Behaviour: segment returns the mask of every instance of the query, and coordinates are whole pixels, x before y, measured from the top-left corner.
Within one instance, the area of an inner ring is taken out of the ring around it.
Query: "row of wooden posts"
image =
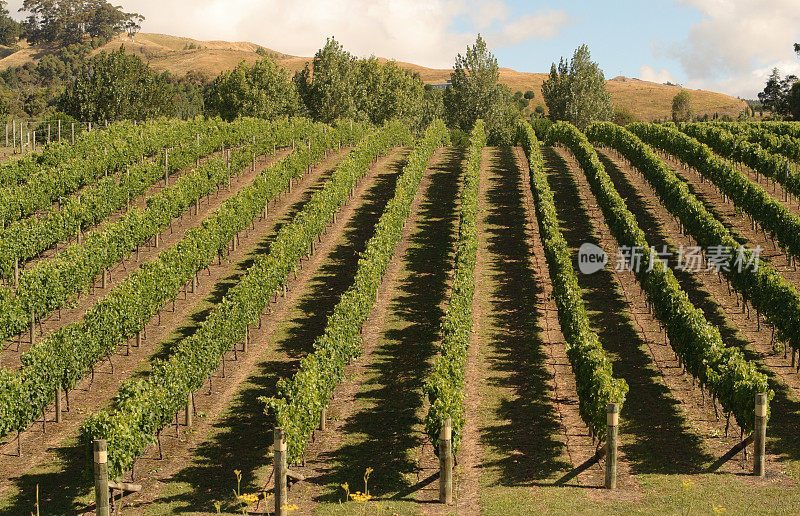
[[[29,130],[27,122],[23,121],[18,122],[14,121],[5,124],[5,147],[13,147],[16,153],[18,148],[20,153],[24,153],[27,149],[32,151],[36,151],[37,141],[37,129]],[[62,121],[58,120],[53,123],[48,122],[46,131],[47,135],[41,139],[42,144],[53,141],[62,142]],[[68,133],[71,145],[75,143],[75,123],[71,121]],[[92,123],[88,121],[88,131],[92,131]]]
[[[275,427],[274,432],[273,454],[274,496],[274,515],[279,516],[286,516],[288,512],[288,478],[303,480],[303,476],[288,470],[286,434],[282,427]],[[114,482],[109,481],[107,463],[107,442],[103,440],[94,440],[94,467],[96,512],[97,516],[109,516],[110,506],[109,501],[111,490],[134,492],[141,490],[140,485]],[[753,475],[763,477],[765,473],[765,453],[767,410],[767,394],[760,393],[755,396],[755,426],[753,434],[731,450],[721,461],[727,460],[752,442],[754,446],[753,461]],[[617,489],[617,460],[619,409],[619,403],[610,403],[607,407],[607,436],[605,445],[588,463],[596,462],[605,457],[605,477],[604,488],[609,489]],[[453,504],[453,480],[454,458],[452,451],[452,426],[451,419],[447,418],[442,425],[439,442],[439,501],[444,504]],[[190,396],[186,408],[186,424],[192,426],[193,401]],[[319,429],[324,430],[326,426],[326,410],[322,411]],[[579,467],[581,471],[587,469]]]

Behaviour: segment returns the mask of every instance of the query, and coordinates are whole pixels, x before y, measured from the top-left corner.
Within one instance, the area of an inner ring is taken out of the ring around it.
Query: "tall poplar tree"
[[[542,86],[543,95],[551,120],[566,120],[582,130],[595,121],[605,121],[613,119],[614,111],[606,86],[604,75],[598,64],[592,61],[588,47],[584,44],[577,48],[568,64],[564,57],[560,61],[558,67],[553,63],[549,77]]]

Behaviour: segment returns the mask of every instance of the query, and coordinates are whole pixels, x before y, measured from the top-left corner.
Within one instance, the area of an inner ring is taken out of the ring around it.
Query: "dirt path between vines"
[[[37,322],[35,340],[39,341],[51,333],[82,318],[86,312],[112,289],[123,282],[143,263],[155,259],[160,252],[176,244],[188,230],[199,226],[203,220],[216,210],[228,199],[235,195],[254,180],[262,170],[289,153],[289,149],[280,149],[277,154],[268,156],[261,160],[254,172],[249,168],[232,177],[230,189],[223,187],[213,194],[206,197],[199,202],[199,209],[195,215],[193,206],[174,220],[169,227],[161,233],[159,247],[155,247],[153,238],[138,250],[134,251],[109,269],[110,280],[106,284],[106,289],[99,288],[100,280],[96,281],[97,288],[91,288],[79,295],[75,305],[52,313]],[[16,369],[20,367],[20,356],[31,347],[29,332],[25,332],[8,340],[2,355],[2,364],[3,368]]]
[[[800,380],[783,354],[773,351],[770,327],[764,321],[758,322],[754,313],[749,314],[742,310],[741,300],[713,270],[706,270],[707,263],[703,262],[703,271],[676,271],[678,249],[697,245],[695,240],[681,232],[681,228],[675,219],[658,200],[657,194],[638,171],[610,149],[600,149],[599,153],[610,176],[647,235],[649,243],[660,249],[666,244],[673,254],[670,262],[676,277],[695,306],[703,310],[707,319],[718,327],[726,345],[740,348],[748,359],[758,362],[761,370],[769,375],[777,397],[771,402],[772,419],[781,423],[770,426],[766,461],[768,475],[778,477],[784,482],[794,483],[780,473],[779,460],[800,457],[800,404],[798,400]],[[709,407],[709,400],[696,389],[685,392],[693,407]],[[752,469],[750,462],[731,461],[731,470],[746,473]],[[721,434],[717,424],[706,429],[706,439],[718,439]],[[730,434],[736,439],[738,431],[731,429]],[[724,445],[731,444],[726,439]]]
[[[224,510],[236,511],[236,502],[231,494],[237,486],[234,470],[241,471],[241,492],[259,492],[268,484],[272,468],[271,446],[274,417],[265,413],[259,397],[275,395],[278,380],[292,376],[299,366],[299,360],[313,350],[313,342],[324,331],[328,318],[344,292],[352,283],[360,254],[364,249],[386,204],[393,195],[396,180],[410,150],[402,149],[379,161],[370,174],[378,176],[363,186],[340,214],[311,261],[306,263],[288,297],[273,307],[258,333],[264,345],[226,390],[225,399],[218,402],[208,428],[198,434],[177,460],[159,473],[158,483],[137,509],[150,514],[161,514],[183,511],[215,513],[213,501],[220,501]],[[293,501],[296,488],[291,493]],[[258,509],[263,511],[263,502]]]
[[[609,257],[609,264],[599,272],[589,275],[578,273],[579,283],[586,291],[584,295],[591,320],[612,360],[615,376],[626,379],[630,389],[620,418],[619,481],[622,488],[635,497],[636,474],[687,474],[701,472],[704,466],[716,457],[694,424],[696,420],[684,400],[685,380],[675,371],[677,363],[669,363],[666,358],[674,358],[658,322],[650,316],[646,303],[646,297],[631,273],[617,270],[618,244],[612,235],[582,170],[570,152],[562,147],[545,150],[545,160],[560,174],[562,185],[554,187],[559,216],[579,222],[562,229],[573,252],[584,242],[592,242],[604,249]],[[577,217],[568,206],[577,201],[583,214]],[[605,491],[590,492],[591,499],[609,496]]]
[[[324,329],[325,321],[352,277],[359,256],[394,188],[394,183],[408,151],[397,149],[378,160],[358,186],[353,197],[337,215],[336,222],[330,225],[310,260],[304,261],[296,279],[291,277],[289,293],[273,304],[260,329],[251,331],[251,352],[226,366],[226,377],[213,379],[213,396],[206,396],[206,387],[196,397],[198,410],[204,414],[192,429],[190,437],[184,434],[180,441],[166,435],[161,439],[166,459],[160,462],[155,449],[137,462],[138,471],[151,471],[143,481],[145,488],[131,508],[131,512],[167,513],[183,510],[214,512],[213,501],[220,500],[226,508],[236,484],[233,469],[242,471],[242,492],[252,490],[265,481],[264,470],[271,470],[270,437],[274,424],[264,413],[264,407],[257,397],[274,393],[274,385],[280,377],[289,377],[296,368],[298,360],[308,352],[315,337]],[[296,327],[297,317],[306,318]]]
[[[43,435],[41,421],[33,424],[22,436],[23,458],[16,457],[16,442],[11,442],[2,448],[3,461],[0,467],[0,492],[4,498],[9,487],[14,485],[27,497],[31,496],[36,483],[66,486],[70,483],[62,480],[71,476],[79,477],[84,465],[83,451],[76,446],[77,430],[86,417],[106,405],[123,381],[149,361],[154,353],[160,351],[161,341],[175,332],[180,332],[187,319],[195,315],[199,303],[216,303],[222,297],[221,293],[235,283],[230,281],[231,275],[251,262],[254,254],[265,251],[266,247],[263,241],[273,235],[278,224],[289,214],[296,212],[307,199],[313,187],[318,187],[348,152],[335,152],[295,183],[290,194],[285,192],[271,204],[267,220],[256,220],[255,230],[241,232],[239,247],[220,265],[212,264],[207,271],[200,271],[198,293],[177,297],[174,311],[170,305],[161,310],[160,320],[156,315],[147,327],[146,336],[140,348],[130,346],[130,357],[126,348],[123,344],[113,358],[115,374],[111,374],[109,362],[98,365],[93,383],[88,390],[91,378],[85,378],[76,389],[70,392],[70,411],[64,413],[63,423],[54,425],[52,412],[48,410],[47,432]],[[79,491],[66,490],[52,495],[53,499],[58,498],[61,504],[69,503],[69,496],[78,496]],[[6,442],[14,437],[8,436]]]
[[[467,365],[466,400],[467,419],[461,456],[464,470],[463,492],[459,496],[459,512],[478,515],[482,508],[493,506],[514,487],[531,487],[550,482],[569,468],[568,450],[580,454],[579,436],[568,433],[579,431],[571,417],[578,410],[568,410],[568,403],[559,403],[558,395],[569,397],[567,391],[574,382],[569,365],[564,371],[563,340],[557,319],[528,176],[527,160],[518,148],[491,148],[485,150],[482,163],[479,199],[479,240],[475,279],[476,289],[473,307],[474,328]]]
[[[147,188],[142,194],[131,200],[129,206],[115,211],[97,223],[91,226],[82,229],[82,236],[85,237],[90,232],[98,228],[102,228],[111,223],[118,221],[127,210],[136,207],[143,210],[146,207],[148,199],[164,189],[163,177],[158,180]],[[23,269],[32,267],[39,261],[46,260],[54,256],[75,241],[74,235],[67,241],[63,241],[44,251],[39,256],[20,264]],[[222,151],[217,151],[201,157],[198,164],[193,164],[170,174],[169,179],[170,184],[174,184],[179,178],[184,176],[201,166],[211,159],[221,155]],[[266,156],[261,156],[256,165],[263,164],[270,157]],[[70,197],[77,195],[73,193]]]
[[[435,152],[416,194],[406,226],[378,290],[378,298],[362,331],[364,354],[346,369],[346,378],[336,390],[328,414],[328,431],[319,433],[307,449],[305,466],[296,468],[308,479],[291,490],[290,501],[301,507],[304,514],[316,511],[325,514],[336,510],[344,492],[339,485],[348,482],[352,491],[363,490],[363,477],[366,467],[373,467],[369,489],[384,508],[411,503],[420,496],[429,497],[418,491],[429,484],[423,480],[431,473],[422,469],[418,462],[425,440],[421,419],[424,415],[421,388],[437,336],[449,285],[455,239],[456,206],[463,153],[462,149],[446,148]]]

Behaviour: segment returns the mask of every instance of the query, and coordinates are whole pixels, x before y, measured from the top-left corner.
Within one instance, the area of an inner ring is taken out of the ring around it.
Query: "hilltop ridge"
[[[155,69],[181,75],[191,72],[198,73],[210,79],[222,72],[231,69],[243,60],[252,63],[265,54],[274,58],[286,69],[292,73],[301,69],[312,58],[290,55],[248,42],[202,41],[191,38],[149,33],[139,33],[132,39],[121,35],[94,52],[116,50],[121,44],[129,51],[141,56]],[[614,104],[629,111],[642,122],[671,116],[672,99],[682,88],[678,86],[667,85],[620,76],[607,80],[607,88]],[[725,114],[735,117],[747,106],[744,101],[721,93],[689,89],[693,99],[693,106],[696,114]],[[548,74],[521,72],[508,68],[500,68],[500,80],[514,91],[535,91],[533,105],[543,105],[541,87]],[[0,51],[0,70],[38,60],[49,51],[29,46],[23,40],[18,49],[4,48]],[[401,67],[417,73],[425,83],[442,83],[450,77],[450,69],[436,69],[405,62],[397,62]]]

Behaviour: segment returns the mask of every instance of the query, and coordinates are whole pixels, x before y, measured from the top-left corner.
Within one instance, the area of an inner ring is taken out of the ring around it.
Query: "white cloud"
[[[695,89],[703,89],[713,91],[721,91],[733,96],[744,98],[756,98],[758,92],[762,91],[768,78],[774,67],[779,68],[782,76],[793,74],[800,77],[800,60],[781,60],[764,67],[755,69],[751,71],[721,79],[690,79],[684,86]]]
[[[686,40],[663,50],[669,55],[679,60],[688,77],[687,86],[700,86],[711,89],[721,89],[731,94],[750,97],[763,88],[766,77],[774,66],[779,66],[783,72],[788,73],[800,63],[792,48],[794,42],[800,41],[800,3],[796,0],[676,0],[680,3],[696,8],[704,19],[692,26]]]
[[[251,41],[288,54],[310,56],[323,45],[327,37],[334,36],[349,50],[359,56],[375,55],[435,67],[451,67],[454,56],[474,40],[476,31],[484,33],[491,46],[519,43],[534,38],[553,38],[568,20],[565,12],[546,8],[533,14],[513,19],[506,0],[221,0],[122,0],[123,10],[142,13],[146,18],[142,31],[184,36],[205,40]],[[9,9],[14,13],[21,5],[23,0],[10,0]],[[467,28],[459,31],[453,28],[457,21],[466,22]]]
[[[557,36],[562,27],[568,24],[571,20],[570,16],[564,11],[551,9],[543,9],[532,14],[524,15],[505,23],[500,31],[488,34],[487,41],[494,46],[514,45],[532,39],[551,39]]]
[[[648,81],[658,83],[677,83],[672,73],[668,69],[655,70],[652,66],[644,65],[640,68],[638,78],[644,81]]]

